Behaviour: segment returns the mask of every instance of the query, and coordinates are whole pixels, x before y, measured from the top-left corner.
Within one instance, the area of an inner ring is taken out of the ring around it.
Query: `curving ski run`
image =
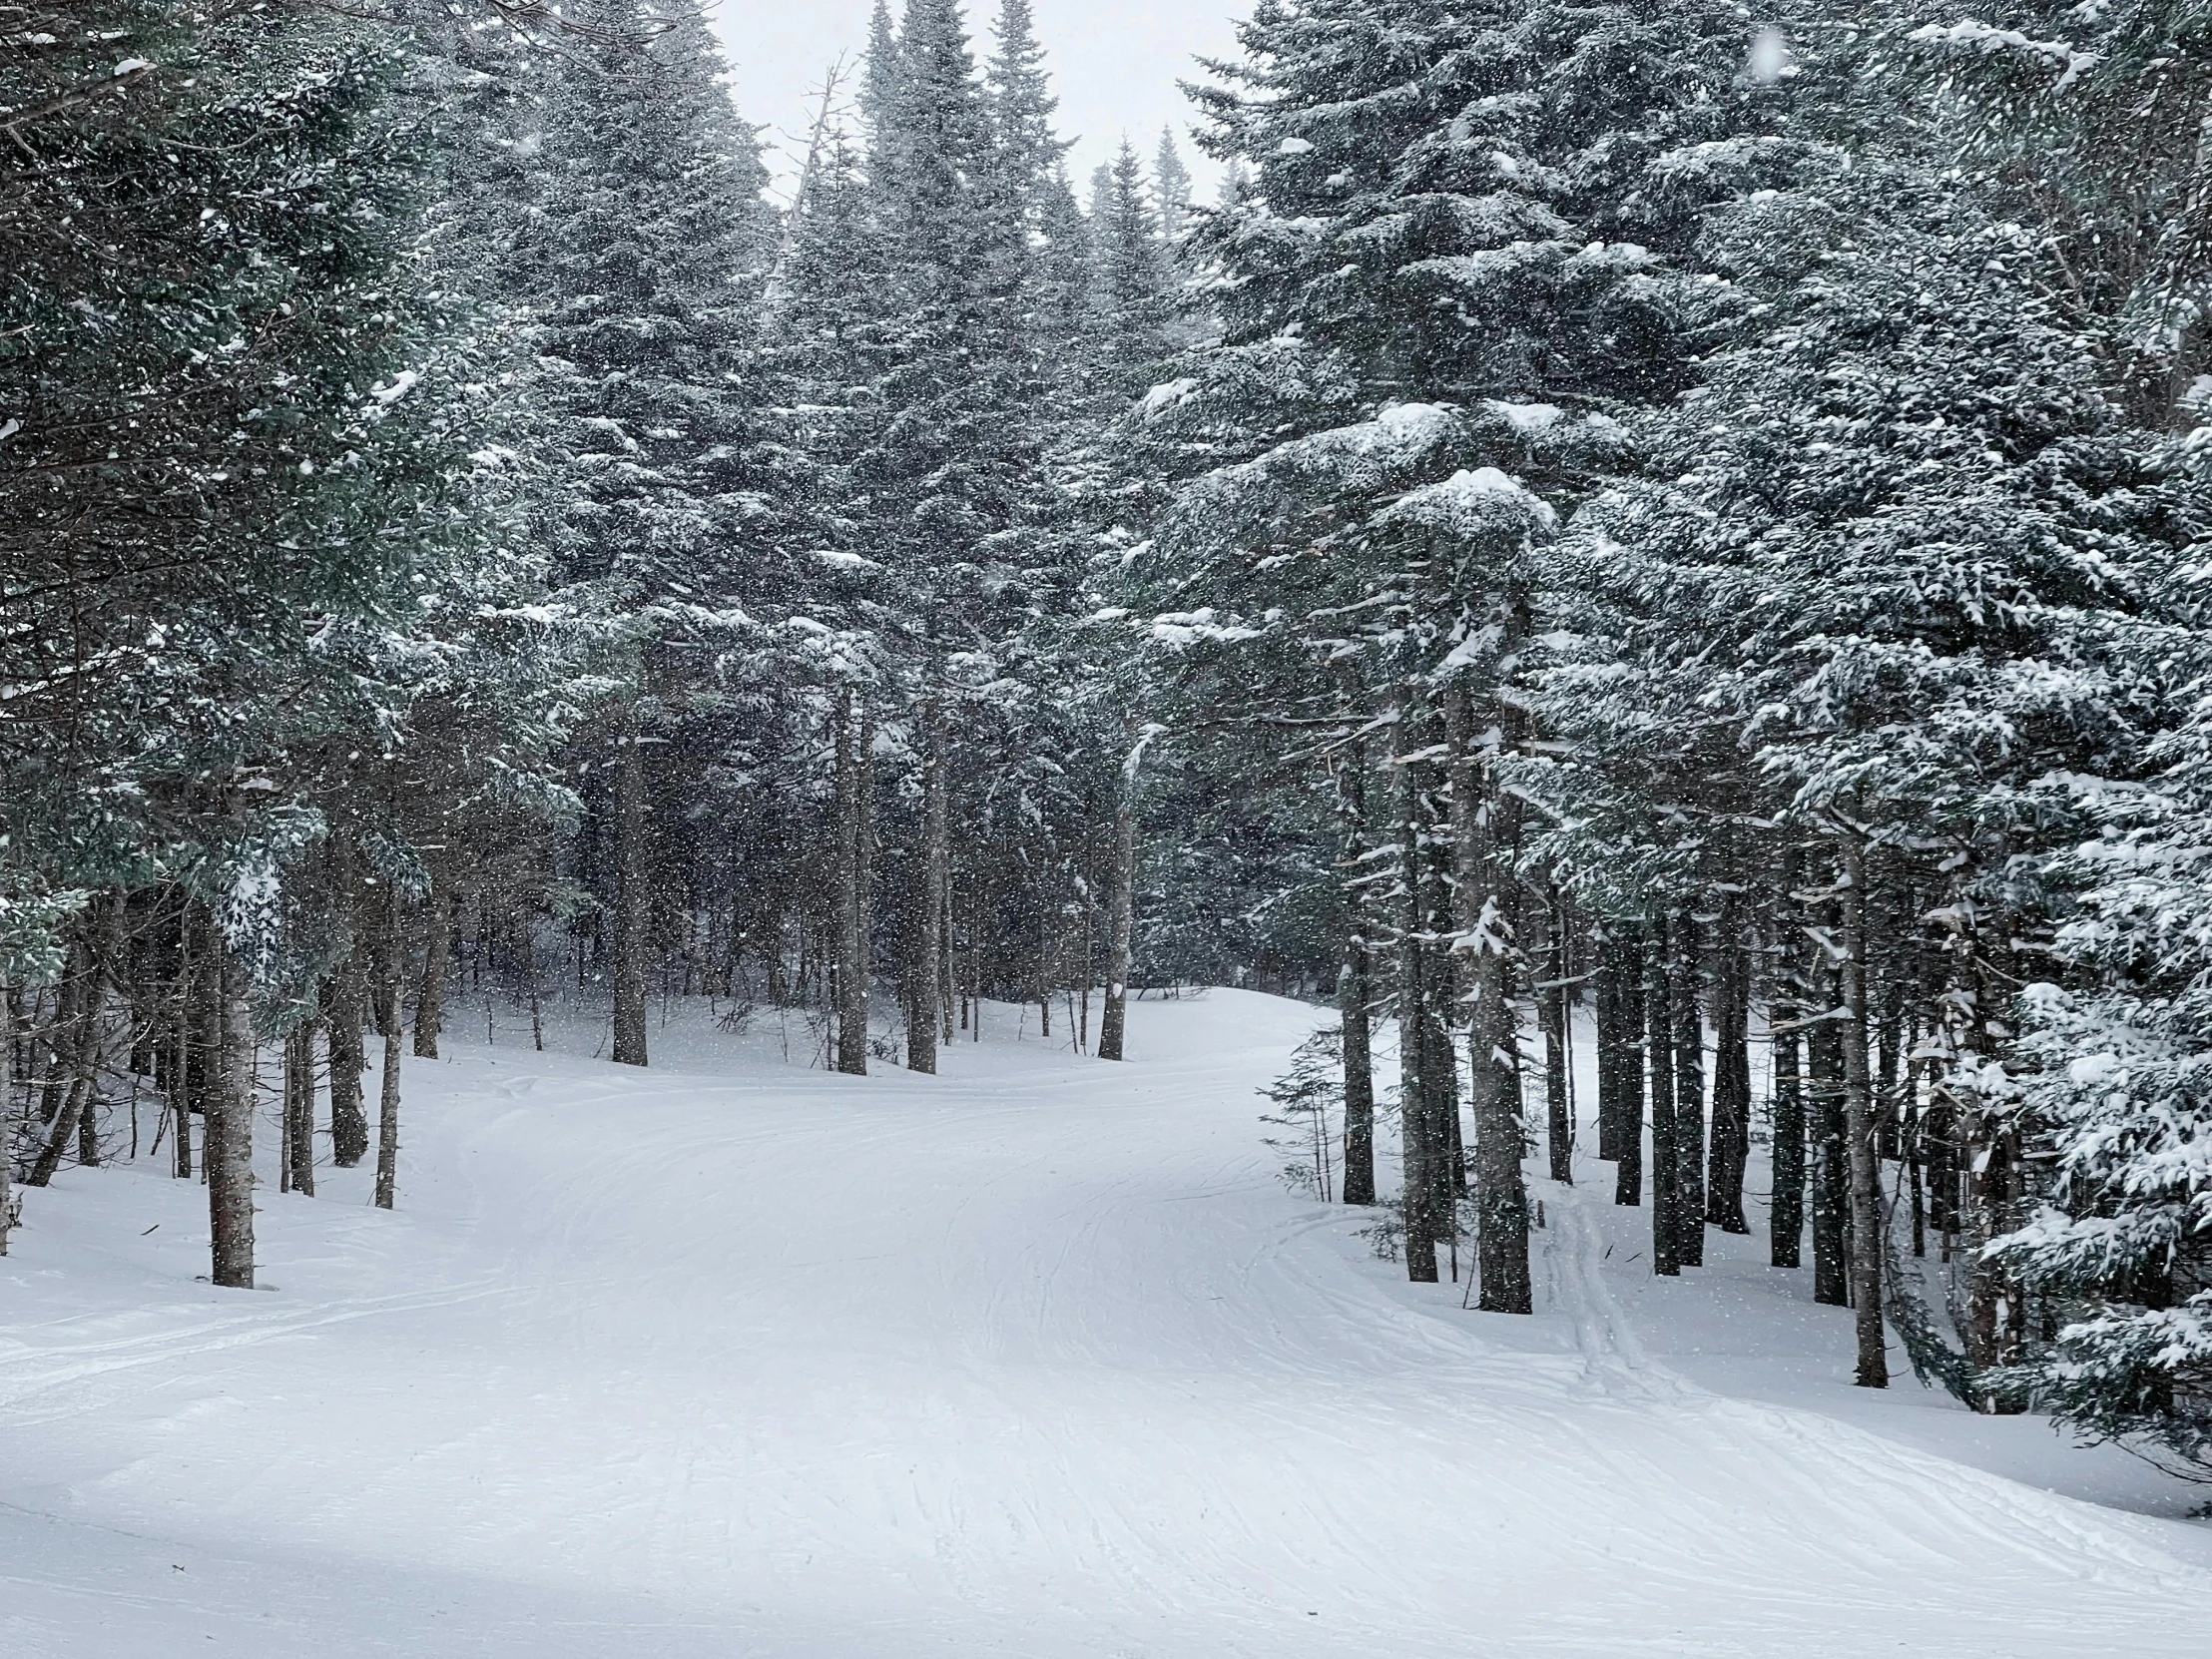
[[[68,1176],[6,1265],[0,1630],[15,1655],[658,1655],[1255,1659],[1945,1654],[1949,1659],[2185,1655],[2212,1587],[2205,1531],[2045,1494],[1820,1414],[1723,1398],[1655,1361],[1614,1291],[1596,1202],[1548,1186],[1534,1322],[1463,1314],[1453,1287],[1409,1288],[1356,1236],[1357,1218],[1285,1195],[1260,1140],[1255,1093],[1311,1024],[1308,1010],[1251,995],[1139,1007],[1132,1065],[1116,1070],[1032,1042],[955,1048],[945,1078],[835,1079],[728,1055],[653,1074],[498,1048],[413,1074],[406,1209],[385,1218],[338,1197],[261,1200],[269,1293],[219,1295],[195,1283],[197,1191],[122,1172]]]

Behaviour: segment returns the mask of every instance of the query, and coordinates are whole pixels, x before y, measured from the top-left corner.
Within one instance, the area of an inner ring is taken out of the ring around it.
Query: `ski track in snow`
[[[373,1213],[358,1176],[329,1174],[318,1200],[261,1195],[265,1294],[207,1288],[201,1192],[143,1170],[67,1173],[0,1270],[11,1310],[0,1343],[0,1648],[90,1659],[193,1654],[826,1659],[1002,1654],[1030,1659],[1533,1659],[2202,1656],[2212,1534],[2039,1491],[1827,1413],[1726,1396],[1655,1357],[1623,1299],[1637,1268],[1603,1258],[1644,1216],[1544,1182],[1535,1321],[1461,1313],[1459,1287],[1408,1287],[1356,1236],[1361,1217],[1288,1196],[1275,1181],[1254,1096],[1317,1016],[1272,998],[1229,993],[1134,1010],[1132,1064],[1106,1067],[1031,1043],[954,1046],[943,1078],[834,1079],[741,1057],[720,1074],[640,1073],[502,1047],[412,1069],[401,1212]]]

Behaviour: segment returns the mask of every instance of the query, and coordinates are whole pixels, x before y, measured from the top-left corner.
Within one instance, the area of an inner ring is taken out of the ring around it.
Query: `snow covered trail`
[[[404,1210],[379,1216],[342,1180],[316,1201],[263,1195],[264,1294],[206,1288],[200,1193],[141,1171],[71,1173],[0,1272],[0,1648],[18,1656],[362,1655],[1100,1659],[1484,1659],[1488,1656],[2201,1656],[2212,1559],[2205,1530],[2056,1498],[1824,1414],[1723,1397],[1654,1360],[1626,1302],[1634,1273],[1602,1260],[1613,1215],[1550,1187],[1534,1322],[1461,1314],[1453,1287],[1407,1288],[1355,1237],[1357,1218],[1285,1195],[1260,1142],[1255,1095],[1315,1017],[1276,999],[1225,992],[1134,1011],[1132,1064],[1109,1068],[1034,1044],[954,1048],[945,1078],[839,1079],[744,1059],[717,1075],[644,1072],[501,1047],[412,1072]]]

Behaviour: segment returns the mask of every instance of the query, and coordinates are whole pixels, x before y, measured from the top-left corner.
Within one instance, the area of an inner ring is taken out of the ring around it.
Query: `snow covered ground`
[[[263,1292],[209,1289],[202,1193],[143,1169],[64,1173],[0,1269],[0,1652],[88,1659],[199,1654],[820,1659],[1231,1659],[1923,1655],[1986,1659],[2202,1657],[2212,1593],[2212,1527],[2175,1518],[2192,1497],[2115,1452],[2075,1452],[2037,1422],[1974,1420],[1910,1382],[1882,1397],[1848,1388],[1849,1319],[1732,1243],[1711,1271],[1656,1285],[1638,1259],[1644,1215],[1545,1185],[1535,1320],[1463,1314],[1456,1287],[1410,1287],[1356,1236],[1360,1219],[1282,1190],[1254,1098],[1316,1016],[1281,1000],[1224,992],[1135,1010],[1132,1064],[1109,1068],[1030,1040],[954,1047],[944,1078],[840,1079],[784,1066],[773,1029],[741,1041],[673,1031],[654,1073],[481,1042],[411,1071],[401,1212],[373,1212],[356,1177],[329,1175],[317,1200],[262,1195]]]

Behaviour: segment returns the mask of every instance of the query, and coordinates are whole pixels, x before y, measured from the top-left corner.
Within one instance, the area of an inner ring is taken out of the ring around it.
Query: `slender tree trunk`
[[[871,743],[856,692],[846,688],[838,692],[835,740],[835,844],[837,863],[834,894],[836,1053],[836,1070],[849,1075],[866,1075],[868,1065],[869,921],[865,905],[868,876],[866,780],[872,758],[862,751]]]
[[[934,1075],[937,1069],[942,997],[946,893],[949,864],[949,821],[942,707],[932,698],[921,710],[924,749],[922,785],[924,848],[921,866],[921,890],[917,905],[919,924],[913,972],[914,987],[908,1025],[908,1066],[915,1071]]]
[[[322,993],[327,1013],[324,1030],[329,1078],[331,1133],[334,1163],[341,1169],[356,1168],[368,1149],[368,1127],[362,1095],[362,1078],[366,1065],[363,1037],[367,997],[367,954],[362,942],[364,901],[355,849],[342,837],[333,837],[330,855],[331,875],[343,902],[345,917],[356,938]]]
[[[1751,1231],[1743,1197],[1750,1150],[1752,1104],[1749,1032],[1750,994],[1750,957],[1741,908],[1733,894],[1724,901],[1715,971],[1715,1013],[1716,1037],[1712,1129],[1706,1216],[1710,1224],[1731,1235],[1748,1235]]]
[[[1778,925],[1777,932],[1787,942],[1769,1014],[1772,1031],[1772,1192],[1770,1222],[1770,1259],[1774,1267],[1795,1270],[1802,1266],[1806,1177],[1806,1109],[1801,1077],[1802,1029],[1798,1023],[1805,1015],[1801,976],[1796,965],[1803,948],[1791,935],[1791,929]],[[1789,905],[1787,888],[1794,885],[1794,872],[1785,874],[1783,905]]]
[[[204,1079],[209,1059],[201,1039],[208,1027],[207,1009],[213,998],[208,986],[209,954],[207,937],[198,925],[196,907],[188,905],[180,924],[179,977],[177,991],[176,1055],[173,1062],[174,1082],[169,1103],[175,1120],[174,1175],[187,1181],[195,1177],[192,1130],[193,1107],[204,1100]]]
[[[213,1247],[213,1283],[219,1287],[253,1289],[255,1282],[255,1251],[253,1137],[257,1103],[254,1078],[256,1051],[245,972],[211,925],[205,933],[218,947],[220,1045],[207,1102],[213,1113],[208,1122],[206,1153]]]
[[[1622,1033],[1617,946],[1612,925],[1602,923],[1595,938],[1594,1008],[1597,1037],[1597,1154],[1601,1162],[1617,1162],[1621,1156],[1621,1089]]]
[[[78,1131],[78,1156],[81,1167],[97,1167],[101,1162],[99,1127],[100,1075],[104,1059],[103,1022],[106,988],[116,967],[123,959],[125,915],[124,899],[116,895],[99,906],[94,960],[87,1004],[82,1011],[76,1090],[80,1104],[76,1115]]]
[[[1816,1302],[1830,1306],[1849,1306],[1850,1292],[1847,1253],[1849,1195],[1843,1079],[1843,1040],[1835,1019],[1818,1017],[1808,1032],[1809,1104],[1814,1139],[1812,1226]],[[1832,965],[1824,961],[1819,983],[1822,1014],[1833,1013],[1838,997]]]
[[[373,1205],[387,1210],[394,1209],[399,1139],[400,1084],[402,1057],[402,996],[399,970],[404,958],[398,944],[400,927],[396,886],[387,883],[384,928],[390,947],[385,957],[389,975],[378,988],[377,1000],[381,1015],[382,1039],[378,1149],[373,1188]]]
[[[1137,791],[1142,752],[1131,721],[1127,733],[1128,747],[1116,803],[1110,897],[1107,982],[1096,1057],[1107,1060],[1125,1060],[1128,987],[1132,958],[1137,832]]]
[[[314,1156],[314,1108],[316,1092],[313,1059],[315,1026],[320,1022],[311,1015],[285,1041],[286,1076],[285,1089],[288,1129],[286,1139],[288,1185],[291,1192],[310,1197],[315,1193]]]
[[[616,889],[613,1042],[613,1063],[642,1067],[649,1066],[646,966],[651,908],[646,875],[646,823],[648,815],[641,720],[634,704],[625,717],[617,766],[615,815]]]
[[[1449,941],[1460,926],[1456,915],[1453,850],[1439,843],[1430,850],[1426,871],[1425,963],[1423,981],[1428,1016],[1423,1028],[1429,1048],[1423,1062],[1424,1102],[1430,1116],[1430,1135],[1435,1154],[1431,1167],[1437,1183],[1432,1212],[1438,1220],[1438,1236],[1452,1244],[1456,1264],[1459,1202],[1468,1195],[1468,1163],[1462,1125],[1454,1025],[1456,1011],[1462,1004],[1460,962]]]
[[[939,988],[940,1037],[943,1045],[950,1045],[956,1038],[955,1022],[960,1000],[954,882],[948,856],[940,930],[941,949],[940,953],[941,969]]]
[[[331,1131],[334,1164],[341,1169],[356,1168],[367,1152],[368,1130],[362,1088],[366,1060],[363,1036],[365,992],[362,958],[357,950],[348,955],[326,987],[329,1013],[323,1027],[329,1077]]]
[[[1677,916],[1673,941],[1676,957],[1671,987],[1674,1000],[1676,1083],[1674,1110],[1674,1142],[1676,1158],[1675,1210],[1678,1227],[1677,1261],[1684,1267],[1703,1266],[1706,1201],[1706,1084],[1701,997],[1702,966],[1698,925],[1688,905]]]
[[[1654,1273],[1673,1277],[1680,1273],[1679,1247],[1681,1230],[1677,1213],[1679,1160],[1676,1142],[1675,1073],[1668,931],[1664,910],[1654,909],[1647,933],[1645,989],[1646,1047],[1651,1115],[1652,1231]]]
[[[1397,827],[1399,875],[1398,1018],[1403,1229],[1408,1280],[1414,1283],[1437,1283],[1436,1247],[1442,1234],[1434,1210],[1438,1182],[1434,1165],[1437,1156],[1426,1074],[1434,1053],[1428,1038],[1427,953],[1420,938],[1426,921],[1421,843],[1423,815],[1416,769],[1402,759],[1418,748],[1413,698],[1407,692],[1397,702]]]
[[[1548,981],[1540,1002],[1544,1024],[1547,1119],[1548,1174],[1555,1183],[1573,1184],[1573,1129],[1568,1091],[1568,1076],[1571,1060],[1569,1013],[1565,981],[1568,977],[1567,930],[1559,894],[1553,889],[1546,917],[1549,924]]]
[[[1841,903],[1846,954],[1842,969],[1844,999],[1843,1044],[1844,1117],[1848,1148],[1852,1232],[1850,1265],[1858,1338],[1857,1386],[1887,1387],[1888,1376],[1882,1294],[1883,1222],[1876,1117],[1870,1084],[1866,968],[1866,868],[1863,850],[1855,836],[1845,836],[1845,880]]]
[[[1617,945],[1608,945],[1615,954],[1616,1039],[1615,1088],[1617,1180],[1616,1205],[1639,1208],[1644,1201],[1645,1089],[1643,1045],[1645,960],[1641,928],[1632,923],[1621,923]]]
[[[1375,1172],[1375,1106],[1370,1009],[1372,995],[1368,945],[1356,916],[1354,929],[1348,940],[1339,986],[1346,1109],[1343,1196],[1346,1205],[1373,1205],[1377,1200]]]
[[[1447,692],[1447,742],[1453,765],[1453,817],[1459,863],[1460,922],[1469,971],[1471,1002],[1472,1109],[1475,1128],[1475,1201],[1480,1307],[1490,1313],[1531,1314],[1532,1282],[1529,1261],[1529,1207],[1522,1165],[1524,1149],[1518,1057],[1517,1012],[1512,1001],[1513,940],[1505,885],[1510,878],[1496,842],[1500,810],[1473,749],[1472,712],[1467,691],[1462,685]]]
[[[417,991],[413,1051],[416,1058],[438,1059],[443,1020],[443,1002],[450,961],[454,895],[442,876],[434,881],[429,908],[423,965]]]

